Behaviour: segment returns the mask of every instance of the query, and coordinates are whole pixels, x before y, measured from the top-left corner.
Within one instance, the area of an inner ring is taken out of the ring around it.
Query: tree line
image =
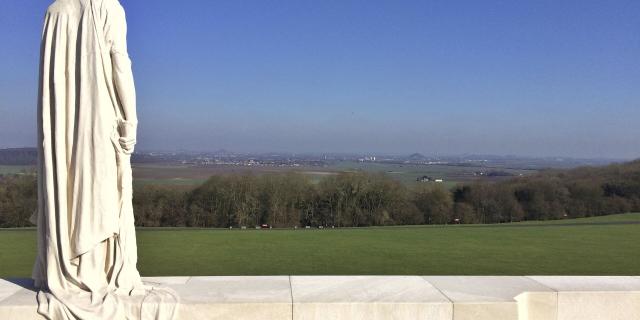
[[[625,164],[616,164],[603,167],[586,167],[569,170],[547,170],[531,176],[515,178],[500,182],[476,182],[460,184],[450,190],[437,183],[427,183],[406,186],[382,173],[344,173],[328,176],[318,182],[301,173],[267,174],[240,174],[213,176],[193,190],[163,185],[144,185],[135,187],[133,200],[136,226],[251,227],[265,223],[275,227],[313,226],[338,227],[464,223],[498,223],[528,220],[543,220],[581,217],[640,211],[640,160]],[[36,181],[34,175],[0,175],[0,227],[21,227],[31,225],[28,219],[35,208],[37,200]]]

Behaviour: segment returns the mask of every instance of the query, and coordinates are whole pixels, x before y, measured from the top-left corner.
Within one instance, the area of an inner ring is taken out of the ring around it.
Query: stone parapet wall
[[[179,319],[207,319],[234,320],[253,319],[276,320],[347,320],[416,319],[441,320],[640,320],[640,277],[630,276],[425,276],[227,276],[221,277],[146,277],[145,282],[170,287],[180,294]],[[29,279],[0,279],[0,319],[43,319],[36,313],[37,301]]]

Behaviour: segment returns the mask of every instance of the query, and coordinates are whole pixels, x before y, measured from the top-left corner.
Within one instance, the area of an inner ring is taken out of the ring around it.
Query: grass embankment
[[[550,274],[565,275],[611,275],[640,274],[640,213],[591,218],[544,222],[531,222],[496,225],[382,227],[377,228],[308,230],[218,230],[175,228],[158,229],[144,228],[138,230],[139,268],[143,276],[192,275],[319,275],[366,274],[399,275],[403,274],[498,275]],[[26,277],[30,275],[36,248],[34,229],[0,230],[0,277]]]

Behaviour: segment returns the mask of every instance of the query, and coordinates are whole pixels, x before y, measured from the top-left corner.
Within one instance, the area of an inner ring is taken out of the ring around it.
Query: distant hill
[[[411,161],[423,161],[428,159],[427,157],[422,154],[418,153],[414,153],[410,155],[409,155],[408,159]]]
[[[7,149],[0,149],[0,165],[36,165],[37,161],[37,148],[9,148]]]

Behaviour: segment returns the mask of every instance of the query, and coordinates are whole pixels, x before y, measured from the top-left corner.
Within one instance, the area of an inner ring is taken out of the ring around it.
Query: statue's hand
[[[132,154],[134,150],[136,142],[137,120],[119,120],[120,135],[119,142],[125,154]]]
[[[134,150],[136,141],[134,139],[122,137],[120,139],[119,137],[119,142],[125,154],[132,154]]]

